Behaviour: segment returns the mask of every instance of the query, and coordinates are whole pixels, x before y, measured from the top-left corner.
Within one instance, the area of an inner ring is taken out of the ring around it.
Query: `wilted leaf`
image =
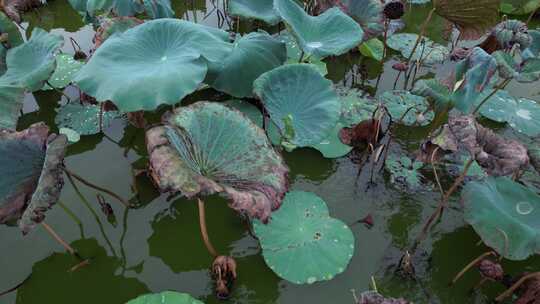
[[[461,31],[461,38],[467,40],[479,38],[487,32],[490,28],[496,24],[499,18],[499,9],[501,0],[434,0],[433,3],[437,14],[456,25],[456,27]]]

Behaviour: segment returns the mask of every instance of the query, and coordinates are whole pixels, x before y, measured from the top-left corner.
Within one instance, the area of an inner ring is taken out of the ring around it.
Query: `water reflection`
[[[297,179],[302,178],[315,182],[321,182],[323,181],[335,172],[335,161],[330,159],[322,158],[321,154],[317,150],[309,148],[301,148],[289,153],[285,152],[282,153],[286,163],[290,167],[289,178],[292,185]]]

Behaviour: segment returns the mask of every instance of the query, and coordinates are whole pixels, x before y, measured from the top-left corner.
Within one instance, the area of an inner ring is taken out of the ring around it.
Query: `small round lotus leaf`
[[[277,211],[273,213],[271,221],[266,225],[258,221],[253,221],[253,226],[262,248],[264,258],[268,266],[280,277],[296,284],[309,284],[319,281],[329,280],[345,270],[353,255],[355,242],[353,234],[347,225],[341,221],[331,217],[325,202],[314,193],[297,191],[287,193],[282,207]]]
[[[0,80],[0,130],[2,129],[15,130],[17,126],[17,121],[23,106],[24,100],[24,90],[21,86],[5,84],[5,82]]]
[[[480,109],[480,113],[484,116],[495,121],[508,123],[512,128],[521,133],[531,136],[535,136],[540,134],[540,104],[533,100],[522,98],[518,99],[513,97],[506,91],[499,91],[486,102]]]
[[[227,42],[228,34],[223,31],[177,19],[159,19],[150,21],[107,39],[97,50],[89,61],[81,70],[75,79],[80,88],[86,93],[94,97],[99,101],[111,100],[122,112],[129,112],[141,110],[155,110],[159,105],[178,103],[182,98],[196,90],[207,74],[207,62],[216,63],[223,60],[230,52],[231,45]]]
[[[9,50],[8,50],[6,59],[7,67],[7,71],[2,77],[5,82],[22,86],[31,91],[35,91],[41,89],[45,81],[49,79],[54,70],[56,65],[55,58],[56,53],[63,44],[64,40],[62,36],[54,34],[50,34],[39,28],[35,28],[32,32],[32,36],[27,42]]]
[[[263,130],[238,111],[217,103],[199,102],[186,107],[179,108],[165,118],[167,124],[149,129],[146,134],[147,147],[150,155],[150,166],[155,180],[162,191],[179,192],[189,198],[199,195],[221,193],[230,199],[230,205],[233,209],[264,221],[268,219],[271,211],[278,208],[287,189],[287,169],[281,157],[270,144]]]
[[[200,301],[195,299],[188,294],[170,291],[166,291],[160,293],[143,295],[135,299],[128,301],[127,304],[205,304]]]
[[[254,32],[241,37],[233,44],[233,48],[231,53],[216,70],[210,71],[205,82],[209,84],[216,89],[236,97],[248,97],[253,95],[253,82],[262,74],[282,65],[286,60],[286,49],[285,44],[275,39],[266,33],[260,32]]]
[[[103,111],[102,115],[100,105],[81,105],[78,101],[74,101],[61,107],[55,119],[55,122],[59,128],[69,128],[81,135],[91,135],[99,133],[109,127],[113,120],[120,117],[120,114],[116,111]]]
[[[338,96],[334,90],[330,81],[321,76],[319,72],[310,65],[300,64],[293,64],[280,67],[261,75],[254,83],[254,92],[262,101],[272,120],[278,127],[283,135],[288,135],[287,141],[295,146],[302,147],[320,143],[335,126],[338,121],[341,107]]]
[[[293,0],[274,0],[274,7],[282,18],[292,29],[303,51],[307,54],[322,58],[332,55],[340,55],[359,45],[361,43],[364,33],[359,24],[336,7],[330,9],[318,16],[310,16]]]
[[[72,55],[66,54],[58,54],[56,57],[56,68],[49,80],[49,83],[55,88],[63,88],[67,86],[71,83],[73,79],[80,70],[84,65],[84,63],[80,61],[74,59]],[[42,88],[45,90],[51,90],[52,88],[47,84]]]
[[[395,90],[393,91],[386,91],[379,97],[380,101],[385,104],[390,114],[395,122],[400,122],[408,126],[418,125],[423,126],[430,124],[434,117],[434,112],[428,109],[429,105],[426,99],[422,96],[414,95],[407,91],[399,90]]]
[[[244,18],[261,20],[271,25],[274,25],[280,22],[281,18],[274,9],[274,5],[273,0],[260,0],[256,1],[248,0],[230,0],[228,4],[229,14],[233,16],[239,16]]]
[[[390,172],[391,182],[393,184],[400,184],[412,189],[416,189],[421,186],[421,182],[422,174],[418,171],[423,165],[423,163],[412,160],[406,156],[402,156],[390,155],[385,163],[385,168]]]
[[[425,37],[423,37],[411,59],[415,61],[422,59],[426,65],[430,65],[443,62],[449,55],[449,50],[444,46],[436,43]],[[398,51],[406,58],[410,56],[419,35],[410,33],[399,33],[393,35],[388,38],[387,43],[388,47]]]
[[[485,244],[495,250],[504,257],[511,260],[523,260],[530,256],[540,252],[540,210],[540,196],[533,191],[507,177],[490,177],[485,180],[466,184],[462,194],[465,208],[465,220],[470,224],[480,236]]]

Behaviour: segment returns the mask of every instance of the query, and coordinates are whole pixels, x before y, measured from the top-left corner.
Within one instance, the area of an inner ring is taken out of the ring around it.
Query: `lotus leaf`
[[[59,128],[68,128],[74,130],[80,135],[91,135],[96,134],[109,127],[113,120],[121,116],[117,111],[102,111],[100,105],[81,105],[80,102],[72,102],[61,107],[55,119],[55,122]]]
[[[356,21],[360,24],[365,34],[364,40],[365,39],[377,36],[384,31],[384,27],[383,6],[380,1],[376,0],[343,0],[343,6],[348,15],[352,17]]]
[[[540,135],[540,105],[536,101],[524,98],[517,99],[512,96],[506,91],[499,91],[493,96],[481,107],[480,112],[482,115],[492,120],[499,122],[506,122],[514,129],[519,132],[531,136]]]
[[[447,110],[452,107],[452,95],[448,87],[442,84],[436,79],[420,79],[415,85],[412,93],[428,98],[434,105],[435,110],[438,112],[443,112]]]
[[[339,121],[346,127],[350,127],[356,125],[361,122],[372,118],[378,106],[376,102],[367,95],[367,93],[357,89],[346,89],[340,88],[336,91],[340,94],[341,108],[341,115]]]
[[[46,81],[47,81],[55,69],[56,64],[55,59],[56,53],[63,44],[64,40],[62,36],[48,33],[41,28],[35,28],[32,32],[31,38],[25,43],[9,50],[8,50],[6,59],[7,65],[7,71],[2,77],[3,81],[22,86],[31,91],[35,91],[41,89]]]
[[[216,103],[200,102],[179,109],[165,118],[166,125],[150,128],[146,135],[147,146],[150,156],[150,165],[153,178],[163,191],[178,192],[189,198],[201,194],[222,193],[231,200],[230,206],[237,211],[246,213],[250,216],[266,221],[271,211],[278,208],[287,189],[287,169],[280,155],[276,153],[268,141],[265,132],[239,112],[228,107]]]
[[[329,280],[345,270],[354,253],[354,237],[348,226],[341,221],[330,217],[326,203],[314,193],[298,191],[287,193],[282,207],[277,211],[273,213],[270,223],[264,225],[258,221],[253,221],[253,226],[262,248],[264,258],[268,266],[280,277],[296,284],[310,284],[318,281]]]
[[[261,99],[273,122],[277,125],[283,136],[287,135],[287,127],[292,127],[294,134],[294,138],[288,138],[286,142],[299,147],[309,146],[320,143],[335,126],[339,119],[340,107],[339,99],[330,81],[324,78],[310,65],[296,64],[279,67],[262,75],[254,82],[254,92]]]
[[[421,181],[422,175],[418,170],[423,167],[423,162],[416,162],[410,158],[406,156],[398,156],[390,155],[385,163],[385,168],[390,172],[391,184],[400,184],[413,189],[419,188],[421,185]]]
[[[522,21],[511,19],[513,20],[506,20],[498,24],[492,31],[491,35],[495,37],[500,47],[508,50],[514,47],[514,45],[518,44],[521,50],[525,50],[531,44],[533,39],[531,35],[529,34],[527,25]]]
[[[170,0],[143,0],[143,4],[144,6],[145,12],[149,17],[153,19],[162,18],[171,18],[175,15],[172,9]]]
[[[394,121],[403,123],[408,126],[418,125],[423,126],[430,124],[434,117],[434,113],[428,109],[429,105],[425,98],[417,95],[414,95],[407,91],[398,90],[384,92],[379,98],[379,99],[387,108]]]
[[[248,0],[230,0],[228,4],[229,8],[229,14],[233,16],[239,16],[244,18],[261,20],[271,25],[275,25],[281,21],[281,18],[274,9],[274,5],[273,0],[260,0],[256,1]]]
[[[522,55],[523,59],[528,60],[528,59],[537,57],[540,53],[540,31],[538,30],[529,30],[528,32],[532,39],[530,44],[528,48],[523,51]]]
[[[240,100],[232,100],[225,102],[226,105],[235,109],[239,111],[249,118],[256,125],[261,128],[263,127],[263,117],[261,111],[255,106],[246,101]]]
[[[73,79],[80,70],[84,65],[84,63],[80,61],[74,59],[72,55],[66,54],[58,54],[56,57],[56,68],[49,80],[49,84],[50,84],[55,88],[63,88],[67,86],[71,83]],[[52,89],[47,83],[43,89]]]
[[[335,127],[328,133],[327,137],[317,144],[310,146],[322,153],[325,158],[338,158],[347,155],[353,148],[352,146],[346,145],[342,142],[339,135],[341,130],[343,129],[344,125],[338,122]]]
[[[128,304],[202,304],[204,303],[192,297],[188,294],[170,291],[166,291],[160,293],[143,295],[126,303]]]
[[[378,61],[382,61],[384,54],[384,44],[380,40],[376,38],[373,38],[361,44],[359,48],[361,54],[367,57],[372,58]]]
[[[144,13],[149,17],[154,19],[161,18],[171,18],[175,16],[171,6],[170,0],[93,0],[68,0],[74,9],[82,13],[87,14],[94,17],[97,13],[112,10],[116,16],[120,16],[124,17],[129,16],[134,16],[137,14]]]
[[[462,194],[465,208],[465,220],[470,223],[486,245],[496,250],[500,255],[512,260],[523,260],[532,255],[540,252],[540,245],[537,241],[540,237],[540,224],[539,220],[540,210],[540,196],[531,190],[507,177],[490,177],[485,180],[466,184]]]
[[[502,0],[501,7],[501,11],[506,14],[523,15],[532,13],[535,10],[540,6],[540,0]]]
[[[316,17],[308,15],[294,0],[274,0],[274,7],[285,22],[291,27],[300,46],[306,54],[315,56],[321,58],[332,55],[341,55],[360,44],[364,34],[362,28],[351,18],[345,14],[338,8],[333,8]]]
[[[253,83],[260,75],[277,67],[282,65],[287,59],[286,48],[285,44],[273,38],[268,34],[260,32],[253,32],[237,39],[233,45],[233,49],[231,53],[219,67],[217,71],[211,71],[206,81],[214,88],[233,96],[238,97],[248,97],[253,95]]]
[[[449,55],[449,51],[446,47],[436,43],[425,37],[423,37],[411,59],[414,61],[421,60],[427,65],[431,65],[443,62]],[[416,42],[418,38],[418,34],[406,33],[399,33],[388,37],[387,44],[389,48],[399,51],[404,57],[409,58]]]
[[[81,70],[75,79],[80,88],[86,93],[94,97],[99,101],[111,100],[122,112],[129,112],[141,110],[153,110],[162,104],[176,104],[185,96],[196,90],[207,74],[208,62],[215,63],[224,59],[230,52],[230,46],[227,33],[223,31],[177,19],[160,19],[150,21],[119,34],[114,35],[108,39],[97,50],[89,61]]]
[[[24,89],[18,86],[9,85],[4,83],[0,79],[0,130],[5,129],[12,130],[16,130],[19,114],[22,109],[24,101]]]
[[[107,39],[114,34],[119,33],[123,33],[129,29],[139,25],[143,23],[143,21],[134,17],[116,17],[110,18],[104,17],[100,19],[100,23],[99,27],[96,32],[94,39],[95,47],[96,49]]]
[[[512,78],[519,82],[523,83],[527,83],[534,82],[540,79],[540,58],[530,58],[520,63],[515,62],[513,57],[509,54],[502,51],[498,51],[492,54],[495,59],[496,59],[499,71],[499,75],[504,79],[508,79]]]
[[[326,63],[320,59],[316,58],[313,56],[302,56],[304,55],[301,48],[298,45],[295,39],[287,32],[283,32],[276,38],[280,41],[286,43],[287,55],[287,59],[286,64],[295,64],[301,62],[305,62],[311,64],[324,76],[328,74]]]
[[[462,39],[478,39],[487,32],[487,30],[497,24],[499,17],[500,0],[477,0],[473,1],[467,0],[434,0],[433,3],[437,14],[456,25],[456,27],[460,30]]]

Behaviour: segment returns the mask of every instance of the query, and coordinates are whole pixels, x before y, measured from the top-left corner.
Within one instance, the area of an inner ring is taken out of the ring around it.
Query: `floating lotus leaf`
[[[253,217],[266,221],[271,211],[278,208],[287,189],[287,169],[280,155],[276,153],[268,141],[264,131],[239,112],[226,106],[215,103],[199,102],[189,106],[177,109],[166,119],[166,125],[150,128],[146,134],[147,147],[150,155],[150,165],[153,178],[162,191],[179,192],[188,198],[201,194],[222,193],[231,200],[230,206],[240,212],[244,212]]]
[[[0,80],[0,130],[5,129],[11,130],[15,130],[17,126],[17,121],[23,106],[24,100],[24,88],[7,84]]]
[[[540,245],[538,241],[540,237],[540,196],[533,191],[506,177],[489,177],[485,181],[467,183],[462,193],[465,209],[465,220],[470,224],[480,236],[485,244],[495,250],[504,257],[511,260],[523,260],[530,256],[540,252]]]
[[[55,88],[63,88],[67,86],[71,83],[73,79],[80,70],[84,65],[84,63],[80,61],[74,59],[72,55],[66,54],[58,54],[56,57],[56,68],[49,80],[49,83]],[[48,90],[52,89],[47,83],[43,88],[44,90]]]
[[[0,132],[0,165],[4,170],[0,180],[0,223],[5,223],[21,218],[19,225],[24,233],[28,232],[35,224],[43,221],[46,211],[57,201],[63,184],[61,167],[67,142],[65,136],[48,135],[49,128],[42,123],[38,123],[21,132],[5,131]]]
[[[513,56],[508,53],[501,51],[496,51],[491,55],[496,59],[500,76],[504,79],[512,78],[519,82],[524,83],[529,83],[534,82],[540,79],[540,58],[530,58],[520,63],[518,63],[514,60]]]
[[[316,17],[308,15],[294,0],[274,0],[274,7],[282,18],[292,29],[302,50],[307,54],[322,58],[332,55],[341,55],[360,44],[364,34],[362,28],[351,18],[344,13],[338,8],[333,8]]]
[[[434,0],[433,4],[435,8],[435,12],[442,17],[454,24],[460,30],[462,39],[478,39],[483,35],[497,23],[499,18],[499,14],[500,0],[477,0],[473,1],[467,0]]]
[[[123,33],[114,35],[105,41],[97,50],[89,61],[78,74],[75,81],[84,92],[94,97],[99,101],[111,100],[122,112],[131,112],[141,110],[153,110],[162,104],[176,104],[185,96],[196,90],[205,77],[208,69],[207,62],[215,63],[224,59],[230,52],[230,46],[227,33],[223,31],[177,19],[159,19],[144,23]]]
[[[228,2],[229,14],[233,16],[239,16],[244,18],[261,20],[271,25],[275,25],[281,21],[281,18],[274,9],[274,5],[273,0],[260,0],[256,1],[248,0],[231,0]]]
[[[414,94],[422,96],[427,98],[433,103],[435,108],[437,112],[441,112],[446,110],[452,107],[452,95],[449,88],[442,84],[436,79],[422,79],[417,81],[412,92]]]
[[[423,167],[423,162],[416,162],[410,158],[406,156],[398,156],[390,155],[385,163],[385,167],[390,173],[391,184],[400,184],[407,187],[413,189],[418,189],[421,185],[421,181],[422,175],[418,170]]]
[[[100,25],[96,32],[94,39],[95,46],[96,50],[106,40],[111,36],[116,33],[123,33],[129,29],[139,25],[143,23],[143,21],[134,17],[116,17],[110,18],[104,17],[100,19]]]
[[[346,145],[342,142],[339,135],[341,130],[344,128],[344,125],[338,122],[335,127],[328,133],[326,137],[320,143],[310,146],[322,153],[325,158],[338,158],[347,155],[353,148],[352,146]]]
[[[262,74],[282,65],[287,60],[286,48],[285,44],[273,38],[266,33],[258,32],[253,32],[237,39],[233,46],[232,52],[219,67],[216,71],[212,71],[207,78],[206,82],[216,89],[236,97],[248,97],[253,95],[253,82]]]
[[[328,71],[325,62],[313,56],[305,56],[302,51],[295,39],[287,32],[284,32],[277,36],[278,40],[286,44],[287,54],[287,59],[286,64],[296,64],[300,62],[300,61],[311,64],[324,76],[327,75]]]
[[[411,126],[417,125],[424,126],[430,124],[434,117],[433,111],[429,110],[429,105],[426,99],[422,96],[414,95],[407,91],[399,90],[392,91],[386,91],[378,98],[387,108],[394,121],[397,122],[401,121],[404,125]]]
[[[330,217],[326,203],[314,193],[297,191],[287,193],[282,207],[272,214],[271,220],[266,226],[257,220],[253,222],[254,231],[258,238],[263,251],[264,258],[268,266],[279,276],[284,279],[297,284],[313,283],[319,281],[329,280],[345,270],[354,253],[354,237],[348,226],[341,221]]]
[[[508,14],[521,15],[530,14],[540,6],[540,0],[502,0],[500,8],[503,13]]]
[[[345,10],[347,14],[360,24],[365,34],[364,38],[373,37],[377,36],[384,31],[384,27],[383,6],[380,1],[376,0],[346,0],[342,2]]]
[[[290,144],[300,147],[308,146],[320,143],[335,126],[339,119],[340,107],[339,99],[332,87],[332,82],[324,78],[311,65],[297,64],[279,67],[262,75],[254,82],[254,92],[262,101],[272,120],[280,130],[282,134]],[[288,132],[293,131],[292,137]]]
[[[531,136],[535,136],[540,134],[540,105],[536,101],[524,98],[517,99],[512,96],[506,91],[499,91],[486,102],[480,109],[480,113],[484,116],[495,121],[508,123],[512,128],[521,133]]]
[[[160,293],[143,295],[126,303],[128,304],[202,304],[204,303],[192,297],[188,294],[170,291],[166,291]]]
[[[7,65],[7,72],[2,77],[5,82],[22,86],[31,91],[35,91],[42,88],[45,81],[49,79],[54,70],[56,65],[55,58],[56,53],[63,44],[64,40],[62,36],[54,34],[50,34],[39,28],[35,28],[32,32],[31,38],[25,43],[17,47],[8,50],[6,59]]]
[[[113,120],[122,116],[116,111],[101,111],[101,105],[82,105],[77,101],[72,101],[72,102],[61,107],[55,118],[55,122],[59,128],[69,128],[81,135],[91,135],[99,133],[103,130],[107,129],[113,121]]]
[[[415,61],[422,59],[425,65],[431,65],[443,62],[449,55],[449,51],[446,47],[436,43],[425,37],[423,37],[411,59]],[[415,44],[418,38],[418,34],[406,33],[399,33],[388,37],[387,44],[389,48],[399,51],[405,58],[409,58],[413,50]]]

